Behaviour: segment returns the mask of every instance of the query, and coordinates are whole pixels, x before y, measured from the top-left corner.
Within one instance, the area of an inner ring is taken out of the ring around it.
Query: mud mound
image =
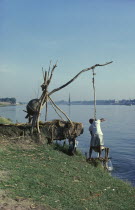
[[[54,140],[63,140],[69,138],[75,138],[83,133],[83,127],[82,123],[76,122],[72,122],[72,124],[68,121],[56,120],[52,120],[54,121],[44,122],[40,122],[40,128],[41,134],[44,138]],[[4,124],[0,124],[0,137],[16,137],[31,136],[31,124]]]

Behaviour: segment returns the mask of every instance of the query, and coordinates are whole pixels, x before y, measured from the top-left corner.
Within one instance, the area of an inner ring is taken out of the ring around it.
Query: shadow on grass
[[[68,145],[61,145],[57,143],[54,143],[53,146],[54,149],[62,152],[68,155],[70,155],[68,150],[68,148],[69,150]]]
[[[53,147],[54,149],[62,152],[69,156],[78,155],[82,155],[80,151],[75,151],[71,152],[69,149],[69,145],[65,144],[61,145],[57,143],[56,143],[52,145],[54,146]]]

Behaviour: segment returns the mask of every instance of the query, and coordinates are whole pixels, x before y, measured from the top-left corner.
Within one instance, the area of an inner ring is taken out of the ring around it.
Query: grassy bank
[[[11,120],[0,116],[0,124],[11,124],[13,122]]]
[[[14,139],[14,143],[10,144],[5,141],[5,143],[1,143],[0,154],[0,170],[8,175],[0,181],[0,188],[8,193],[8,197],[12,197],[12,199],[30,199],[36,204],[41,204],[48,207],[44,209],[59,209],[66,210],[73,209],[80,210],[87,209],[104,210],[109,209],[114,210],[121,209],[134,210],[135,193],[135,189],[133,188],[127,183],[112,177],[100,167],[96,168],[87,163],[82,155],[78,154],[74,156],[68,156],[66,153],[66,147],[64,150],[56,145],[37,145],[33,143],[32,144],[25,142],[21,143]]]

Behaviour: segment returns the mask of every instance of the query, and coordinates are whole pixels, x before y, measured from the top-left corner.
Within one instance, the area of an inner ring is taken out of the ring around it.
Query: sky
[[[96,75],[95,76],[96,96],[98,100],[105,99],[135,99],[135,57],[135,0],[0,0],[0,98],[5,97],[15,97],[18,101],[26,102],[34,98],[40,97],[41,93],[41,84],[43,83],[42,68],[47,71],[51,60],[53,66],[57,61],[57,67],[54,72],[52,81],[49,87],[49,91],[62,85],[67,82],[83,69],[90,67],[96,64],[103,64],[110,61],[114,61],[110,65],[95,68]],[[88,71],[80,75],[75,81],[65,88],[53,94],[52,99],[56,101],[61,100],[68,100],[69,92],[72,100],[93,100],[92,76],[92,72]]]

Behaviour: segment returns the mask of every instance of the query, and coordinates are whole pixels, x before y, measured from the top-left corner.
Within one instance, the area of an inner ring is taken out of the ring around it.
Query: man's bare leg
[[[101,156],[102,150],[102,146],[99,146],[99,159]]]
[[[89,158],[91,158],[92,152],[92,147],[90,147],[89,154]]]
[[[109,156],[109,148],[105,148],[105,158],[107,159]]]

